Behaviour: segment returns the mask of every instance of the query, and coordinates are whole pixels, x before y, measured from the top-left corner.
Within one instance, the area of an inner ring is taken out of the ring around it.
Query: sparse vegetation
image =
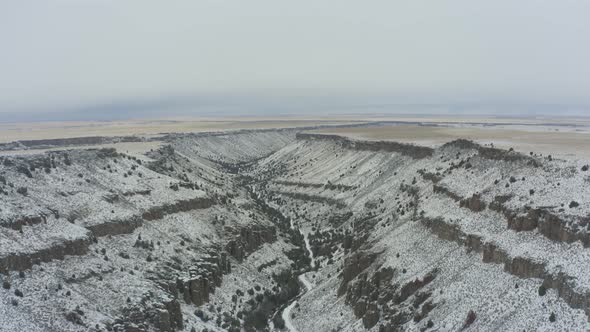
[[[277,329],[286,327],[280,310],[299,298],[304,274],[314,288],[288,315],[304,321],[310,299],[316,304],[333,290],[326,288],[346,280],[339,302],[348,305],[363,325],[384,329],[448,329],[447,321],[438,323],[439,313],[451,313],[465,329],[493,329],[485,313],[466,302],[454,307],[445,302],[450,271],[471,290],[474,280],[487,280],[488,276],[462,279],[463,267],[472,261],[468,273],[478,273],[483,254],[484,263],[505,264],[503,268],[489,268],[490,276],[500,275],[507,292],[541,303],[549,298],[537,298],[531,281],[520,275],[530,261],[518,261],[510,250],[510,242],[499,238],[509,229],[511,238],[543,237],[570,238],[560,226],[563,216],[572,217],[571,228],[577,230],[572,246],[586,245],[584,236],[589,224],[581,224],[587,206],[580,192],[570,192],[584,208],[567,212],[567,195],[549,197],[559,179],[564,183],[559,193],[584,182],[584,176],[575,176],[580,165],[569,163],[565,173],[560,161],[546,168],[542,158],[532,158],[541,164],[539,173],[521,160],[530,157],[502,150],[480,153],[479,148],[436,150],[436,160],[416,159],[407,151],[402,158],[373,150],[364,151],[363,159],[355,159],[353,153],[339,151],[358,147],[331,146],[329,166],[313,148],[313,143],[303,142],[261,161],[217,164],[223,157],[191,158],[190,149],[202,149],[204,145],[177,143],[172,135],[165,137],[180,150],[163,156],[159,150],[148,155],[143,165],[132,156],[101,160],[95,168],[87,150],[68,151],[77,164],[67,170],[60,162],[64,152],[56,152],[58,169],[43,175],[44,166],[26,167],[30,174],[60,189],[47,191],[10,168],[6,174],[16,186],[29,186],[31,198],[23,199],[6,186],[10,199],[25,205],[24,212],[43,213],[43,229],[66,228],[75,241],[78,232],[93,239],[60,246],[47,264],[44,256],[29,265],[12,268],[3,280],[7,303],[19,287],[27,293],[20,306],[27,307],[46,293],[29,291],[42,279],[49,297],[54,296],[64,305],[59,314],[75,324],[85,324],[92,330],[96,317],[107,314],[122,327],[131,316],[151,331],[153,322],[170,324],[177,318],[185,325],[169,329],[201,331],[202,321],[228,331],[264,330],[271,319]],[[440,282],[426,283],[420,252],[433,249],[431,265],[443,265]],[[85,302],[90,284],[97,290],[121,291],[112,304]],[[20,239],[19,231],[36,235],[33,221],[15,219],[24,224],[20,230],[7,223],[6,232]],[[215,206],[194,212],[191,198],[206,195]],[[483,210],[471,206],[453,215],[472,194],[486,204]],[[344,260],[365,251],[377,258],[345,266]],[[533,313],[545,323],[553,303],[542,312]],[[493,224],[478,233],[476,220]],[[549,300],[568,302],[556,290]],[[46,278],[56,272],[70,271],[61,279]],[[57,219],[48,207],[58,209],[66,218]],[[568,177],[549,177],[555,167]],[[116,288],[126,284],[139,288],[129,292]],[[25,206],[43,197],[41,208]],[[93,314],[72,310],[78,303]],[[96,330],[117,329],[101,322]],[[449,193],[434,191],[433,186],[448,188]],[[303,173],[309,166],[314,168],[312,176]],[[551,230],[543,229],[546,220],[551,220]],[[547,290],[541,285],[537,295],[544,296]],[[84,249],[69,256],[78,244]],[[337,309],[335,317],[351,311]],[[400,230],[409,238],[398,241]],[[499,235],[490,241],[490,229]],[[521,251],[523,260],[529,259],[528,252]],[[9,183],[2,175],[0,187]],[[540,273],[553,264],[539,266]],[[428,217],[439,222],[426,225]],[[271,232],[251,225],[265,225]],[[68,283],[61,287],[52,279]],[[181,304],[180,318],[174,311]],[[24,164],[21,159],[13,158],[17,165]],[[458,246],[467,250],[446,250]],[[572,201],[569,208],[581,206]],[[52,203],[65,201],[64,207]],[[64,243],[57,235],[57,245]],[[347,323],[349,317],[337,318]]]

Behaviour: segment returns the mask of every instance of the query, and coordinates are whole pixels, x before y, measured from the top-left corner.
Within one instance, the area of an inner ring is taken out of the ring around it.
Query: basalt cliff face
[[[53,151],[24,156],[8,155],[0,158],[0,331],[244,331],[267,330],[328,331],[525,331],[542,330],[585,331],[590,329],[590,172],[584,161],[557,159],[532,153],[526,155],[460,140],[433,148],[393,142],[360,141],[332,135],[311,134],[289,129],[194,135],[167,135],[165,145],[144,155],[127,154],[113,149],[82,149]],[[82,141],[25,142],[27,146],[74,144]],[[93,137],[92,144],[113,140]]]

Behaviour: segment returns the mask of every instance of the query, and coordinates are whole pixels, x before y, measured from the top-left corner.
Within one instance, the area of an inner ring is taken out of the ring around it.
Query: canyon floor
[[[105,133],[98,130],[80,136],[80,127],[62,135],[63,124],[42,124],[47,132],[30,134],[6,124],[0,156],[0,331],[113,331],[117,332],[182,331],[590,331],[590,174],[587,144],[588,122],[539,119],[392,119],[348,117],[337,119],[298,119],[294,122],[265,119],[212,128],[204,124],[181,124],[186,130],[139,129],[135,132],[122,128]]]

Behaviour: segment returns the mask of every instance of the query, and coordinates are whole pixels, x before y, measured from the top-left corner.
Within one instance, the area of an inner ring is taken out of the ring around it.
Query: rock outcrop
[[[342,145],[342,147],[349,149],[361,151],[372,151],[395,152],[416,159],[424,159],[432,156],[434,151],[432,148],[390,141],[367,141],[353,140],[342,136],[334,135],[303,133],[297,133],[296,138],[299,140],[327,140],[336,142]]]
[[[96,145],[123,142],[140,142],[144,140],[142,137],[136,136],[122,136],[116,137],[94,136],[90,136],[86,137],[61,138],[51,139],[29,140],[21,140],[9,143],[0,143],[0,150],[9,150],[26,148],[31,149],[42,149],[58,147],[62,147],[86,145]]]
[[[531,231],[537,228],[540,233],[551,240],[569,243],[580,241],[586,247],[590,247],[590,234],[587,228],[590,223],[590,216],[583,217],[579,216],[569,216],[561,217],[547,208],[530,208],[526,207],[520,210],[516,210],[510,209],[504,206],[504,199],[510,199],[505,197],[496,197],[490,205],[490,208],[503,214],[506,219],[509,228],[518,231]]]
[[[355,278],[362,272],[370,266],[376,259],[378,255],[374,253],[360,251],[354,253],[350,256],[345,259],[341,275],[342,279],[337,293],[339,297],[346,293],[348,287],[348,283]]]
[[[103,223],[91,225],[85,227],[92,232],[94,236],[99,237],[110,235],[130,234],[137,228],[143,224],[143,219],[139,216],[134,216],[127,219],[122,219],[111,220]]]
[[[41,215],[36,215],[24,216],[10,220],[0,220],[0,227],[8,227],[15,230],[21,230],[23,226],[28,226],[43,223],[47,221],[47,216],[43,214],[39,214]]]
[[[481,200],[481,195],[479,194],[473,194],[471,198],[462,199],[460,202],[460,206],[463,207],[467,208],[475,212],[480,212],[484,210],[485,210],[486,206],[485,202]]]
[[[463,198],[457,194],[453,192],[448,188],[444,186],[435,184],[433,184],[433,192],[445,195],[458,202],[462,200]]]
[[[336,206],[343,209],[346,205],[342,201],[328,197],[323,196],[296,192],[278,191],[272,191],[273,194],[280,195],[291,198],[306,201],[314,202],[323,203]]]
[[[145,298],[140,302],[124,309],[122,317],[116,319],[112,325],[111,329],[115,332],[146,332],[155,328],[156,331],[165,332],[182,331],[184,327],[183,316],[180,304],[175,298],[164,297],[158,300]]]
[[[232,239],[226,244],[225,249],[230,255],[240,262],[250,253],[259,248],[262,244],[276,242],[276,228],[272,226],[253,225],[249,227],[242,227],[238,229],[225,229],[230,234],[234,234]]]
[[[0,257],[0,273],[6,273],[9,271],[23,271],[29,269],[34,265],[44,262],[48,262],[56,259],[63,260],[66,255],[85,255],[88,251],[89,246],[93,241],[93,237],[89,235],[85,237],[72,240],[66,240],[55,244],[46,248],[29,253],[6,253],[4,256]]]
[[[490,147],[485,147],[478,144],[470,140],[463,139],[459,139],[445,144],[440,148],[444,149],[450,147],[454,147],[462,149],[468,149],[477,150],[480,156],[486,159],[503,161],[510,162],[516,162],[523,161],[528,165],[536,167],[540,166],[540,163],[534,158],[511,150],[507,150]]]
[[[216,203],[212,198],[204,197],[199,197],[186,200],[181,200],[174,203],[164,205],[151,208],[142,214],[143,220],[151,220],[162,219],[166,215],[172,214],[180,212],[185,212],[197,209],[204,209],[210,207]]]
[[[428,227],[435,234],[441,238],[446,240],[455,242],[466,247],[468,250],[482,253],[482,261],[486,263],[491,263],[502,264],[505,272],[524,278],[535,278],[542,279],[544,287],[556,289],[560,297],[573,308],[585,309],[587,315],[590,315],[590,292],[576,288],[573,278],[560,271],[549,271],[544,263],[525,257],[512,257],[495,244],[490,242],[482,243],[481,239],[476,236],[469,235],[465,233],[456,225],[452,225],[446,222],[442,218],[434,219],[422,218],[422,224]]]
[[[184,301],[188,304],[193,304],[199,306],[205,303],[209,302],[209,294],[214,292],[216,287],[222,286],[223,274],[231,272],[231,265],[225,253],[218,254],[214,253],[210,253],[209,255],[204,257],[189,269],[189,276],[184,278],[177,279],[177,285],[178,289],[183,295]]]

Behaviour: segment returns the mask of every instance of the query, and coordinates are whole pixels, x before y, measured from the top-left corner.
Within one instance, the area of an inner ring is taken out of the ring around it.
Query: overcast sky
[[[142,104],[164,99],[214,97],[217,101],[232,96],[279,100],[283,97],[324,97],[336,100],[385,100],[403,103],[504,102],[539,104],[590,104],[590,1],[582,0],[454,0],[361,1],[357,0],[170,0],[0,0],[0,112],[78,109],[92,110],[94,106],[129,102]]]

